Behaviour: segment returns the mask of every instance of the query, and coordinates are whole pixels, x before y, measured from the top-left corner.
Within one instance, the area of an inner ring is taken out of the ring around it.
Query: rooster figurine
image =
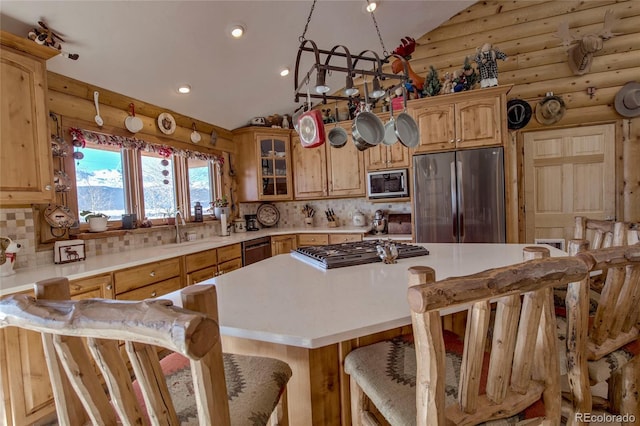
[[[28,33],[28,38],[38,44],[53,48],[59,50],[63,56],[76,61],[80,56],[77,54],[71,54],[62,50],[61,42],[64,43],[64,39],[54,32],[42,21],[38,21],[39,28],[35,28]]]
[[[411,54],[415,51],[416,41],[412,38],[407,36],[407,37],[401,39],[402,44],[399,45],[393,52],[393,53],[403,57],[408,61],[411,57]],[[407,61],[407,66],[409,77],[411,81],[411,85],[406,88],[410,91],[414,91],[418,98],[424,89],[425,78],[421,77],[415,73]],[[396,74],[403,71],[403,62],[397,57],[391,64],[393,73]]]

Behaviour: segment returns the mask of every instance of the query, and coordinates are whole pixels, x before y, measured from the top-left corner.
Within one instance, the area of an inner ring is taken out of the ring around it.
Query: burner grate
[[[376,247],[381,241],[359,241],[321,246],[310,246],[300,247],[293,251],[294,257],[304,261],[308,261],[324,269],[329,269],[378,262],[382,262],[378,255]],[[398,250],[398,259],[428,255],[430,251],[420,246],[403,243],[394,243]]]

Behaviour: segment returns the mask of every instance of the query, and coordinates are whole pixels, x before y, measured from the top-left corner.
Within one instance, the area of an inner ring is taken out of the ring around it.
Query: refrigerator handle
[[[464,242],[464,235],[465,231],[464,222],[464,211],[465,213],[464,204],[464,195],[462,181],[462,161],[457,161],[457,170],[456,168],[457,175],[458,189],[459,187],[458,194],[458,203],[459,215],[458,213],[459,218],[460,226],[459,224],[460,230],[460,242]]]
[[[451,188],[452,220],[452,234],[454,241],[457,241],[457,236],[458,232],[457,227],[457,192],[456,173],[455,162],[450,162],[450,184]]]

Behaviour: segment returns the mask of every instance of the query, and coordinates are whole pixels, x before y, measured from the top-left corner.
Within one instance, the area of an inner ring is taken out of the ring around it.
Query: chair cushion
[[[354,378],[368,397],[391,425],[409,426],[416,424],[416,360],[415,347],[411,336],[402,336],[393,339],[362,347],[350,352],[345,359],[345,372]],[[459,376],[463,350],[463,341],[453,333],[444,330],[446,354],[445,365],[446,369],[445,402],[447,406],[456,404],[459,384]],[[544,407],[539,403],[520,415],[507,419],[484,423],[488,425],[512,425],[523,419],[544,415]],[[480,393],[484,395],[488,368],[488,357],[485,357],[481,376]]]
[[[231,425],[242,426],[251,426],[266,425],[283,392],[292,373],[288,364],[272,358],[248,356],[224,353],[223,357],[230,414]],[[166,378],[168,387],[181,425],[199,425],[189,360],[185,357],[177,353],[173,353],[161,360],[161,365]],[[144,408],[144,402],[137,383],[133,385],[140,403]]]

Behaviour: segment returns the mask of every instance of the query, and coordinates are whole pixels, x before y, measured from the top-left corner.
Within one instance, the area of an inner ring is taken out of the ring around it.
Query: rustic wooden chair
[[[426,267],[410,267],[408,298],[412,316],[414,345],[410,339],[394,339],[359,348],[348,354],[345,360],[345,371],[350,375],[352,420],[354,425],[376,424],[378,411],[391,425],[475,425],[491,420],[513,417],[536,418],[532,422],[559,425],[561,417],[561,394],[555,317],[550,286],[581,280],[587,275],[587,268],[582,260],[570,257],[556,258],[544,257],[515,265],[489,270],[468,276],[450,278],[436,282],[434,269]],[[451,310],[470,309],[464,341],[443,330],[441,317]],[[548,250],[540,247],[526,251],[526,258],[548,256]],[[491,308],[492,301],[496,303],[495,313]]]
[[[217,320],[216,286],[193,286],[183,289],[181,295],[184,308],[175,307],[168,300],[150,300],[135,302],[95,299],[69,301],[69,286],[66,278],[56,278],[36,283],[36,298],[20,294],[0,301],[0,327],[16,326],[42,333],[55,400],[59,425],[91,424],[98,425],[132,424],[176,425],[180,424],[209,425],[267,425],[281,397],[286,399],[285,388],[292,371],[286,363],[268,358],[223,354]],[[159,361],[158,346],[170,350],[172,354]],[[133,370],[133,379],[128,366],[129,362]]]
[[[616,222],[612,220],[606,220],[592,219],[582,216],[576,216],[574,219],[574,232],[573,239],[580,240],[586,240],[589,244],[589,249],[596,249],[609,247],[613,245],[614,229]],[[618,245],[621,245],[620,241],[618,239]],[[622,234],[618,234],[619,239]]]
[[[622,423],[631,425],[640,419],[640,244],[635,244],[578,252],[575,256],[587,264],[591,273],[602,270],[608,272],[604,286],[597,298],[593,298],[588,276],[580,281],[569,284],[566,299],[566,327],[567,371],[574,413],[591,413],[594,399],[591,392],[591,385],[608,381],[607,401],[599,401],[598,405],[613,413],[634,416],[636,420]],[[589,424],[581,418],[572,417],[576,424]],[[595,303],[595,314],[591,315],[593,308]]]

